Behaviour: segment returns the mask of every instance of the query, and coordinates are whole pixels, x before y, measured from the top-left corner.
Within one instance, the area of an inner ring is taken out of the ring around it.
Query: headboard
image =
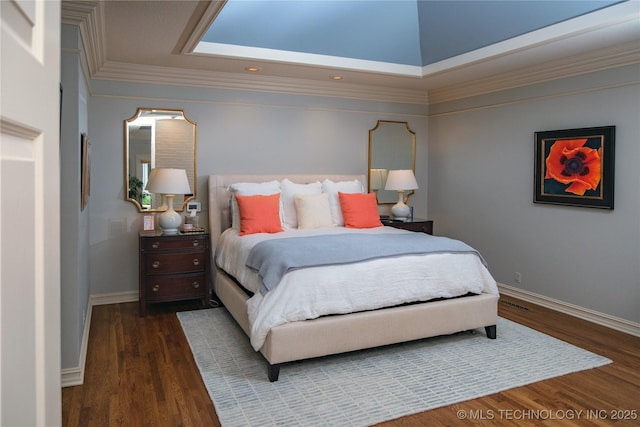
[[[280,181],[287,178],[293,182],[303,184],[328,179],[335,182],[353,180],[357,179],[363,183],[363,188],[367,189],[366,175],[362,174],[282,174],[248,175],[234,174],[232,175],[210,175],[208,183],[208,208],[209,230],[211,238],[211,253],[215,254],[215,246],[219,236],[222,232],[231,226],[231,210],[230,205],[231,195],[227,188],[233,183],[248,182],[258,183],[276,180]]]

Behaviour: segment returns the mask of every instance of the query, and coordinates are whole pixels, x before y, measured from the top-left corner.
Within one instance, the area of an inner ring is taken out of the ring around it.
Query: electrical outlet
[[[514,281],[516,285],[520,285],[522,282],[522,276],[520,272],[515,272],[514,275]]]

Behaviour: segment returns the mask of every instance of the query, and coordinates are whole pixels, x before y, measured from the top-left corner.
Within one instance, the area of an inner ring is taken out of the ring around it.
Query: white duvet
[[[377,259],[354,264],[305,268],[288,272],[275,289],[263,296],[259,291],[261,280],[258,274],[244,266],[252,246],[263,240],[333,233],[405,233],[410,232],[389,227],[381,227],[370,229],[353,229],[341,227],[301,230],[289,230],[275,234],[258,234],[239,236],[237,230],[229,229],[221,234],[216,251],[216,264],[255,294],[247,301],[251,344],[258,351],[263,345],[269,331],[274,327],[289,322],[311,319],[330,314],[341,314],[374,309],[412,302],[460,296],[469,293],[483,293],[498,294],[496,282],[478,257],[473,254],[431,254]]]

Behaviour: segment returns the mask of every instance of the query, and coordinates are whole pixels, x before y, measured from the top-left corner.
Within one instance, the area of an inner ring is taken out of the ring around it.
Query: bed
[[[499,297],[496,284],[485,267],[469,267],[471,278],[479,269],[481,278],[471,280],[482,284],[474,284],[470,293],[463,286],[454,297],[436,297],[405,303],[394,300],[399,292],[393,275],[382,273],[392,264],[417,272],[432,265],[436,269],[442,270],[447,278],[450,270],[466,270],[466,260],[484,261],[480,257],[470,253],[458,254],[417,254],[399,258],[366,260],[369,265],[354,276],[363,275],[363,271],[379,271],[366,282],[373,287],[365,291],[367,296],[376,289],[391,288],[386,293],[394,301],[367,297],[366,305],[375,300],[376,307],[362,307],[357,304],[332,312],[330,307],[321,308],[315,313],[316,307],[311,306],[302,311],[315,311],[313,315],[296,313],[293,317],[268,321],[258,326],[258,318],[264,317],[256,307],[278,307],[277,301],[293,286],[288,283],[295,281],[303,288],[298,294],[317,292],[317,287],[304,290],[305,283],[315,277],[334,277],[326,280],[328,288],[335,282],[339,284],[313,299],[321,302],[352,282],[348,265],[294,269],[284,274],[282,284],[267,293],[257,287],[258,272],[242,273],[241,269],[246,260],[235,254],[225,261],[221,254],[225,253],[230,241],[238,240],[237,231],[232,229],[232,211],[236,212],[230,187],[238,183],[261,183],[286,180],[299,185],[327,181],[333,183],[360,182],[366,189],[366,177],[362,175],[334,174],[290,174],[286,175],[210,175],[208,182],[208,209],[212,256],[214,298],[223,304],[247,335],[255,349],[261,353],[268,363],[267,376],[270,381],[277,381],[281,367],[284,363],[471,330],[483,329],[488,338],[496,339],[497,305]],[[278,237],[320,234],[315,230],[297,230],[287,228],[281,233],[276,233]],[[372,238],[374,234],[412,233],[389,227],[379,227],[372,231],[362,230]],[[245,240],[263,241],[263,237],[256,234]],[[454,275],[442,281],[466,281]],[[325,268],[326,274],[317,274],[318,268]],[[343,227],[337,227],[333,230],[348,231]],[[351,230],[357,235],[361,230]],[[394,287],[384,286],[392,282]]]

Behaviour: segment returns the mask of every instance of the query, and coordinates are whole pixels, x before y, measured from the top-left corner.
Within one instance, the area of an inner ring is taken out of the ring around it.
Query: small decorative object
[[[182,220],[180,215],[173,209],[174,197],[178,194],[190,194],[191,190],[185,169],[157,168],[150,175],[146,188],[150,193],[160,193],[165,195],[167,203],[167,210],[159,216],[158,223],[165,235],[178,234]]]
[[[534,203],[541,203],[609,209],[614,209],[614,152],[615,126],[598,127],[540,132],[535,132],[535,150]]]
[[[410,208],[405,203],[403,195],[405,190],[413,190],[419,188],[413,172],[413,170],[393,170],[389,171],[385,187],[385,190],[398,190],[398,201],[391,209],[391,213],[395,219],[403,220],[407,220],[411,213]]]
[[[146,213],[141,215],[141,234],[155,234],[156,230],[156,213]]]

